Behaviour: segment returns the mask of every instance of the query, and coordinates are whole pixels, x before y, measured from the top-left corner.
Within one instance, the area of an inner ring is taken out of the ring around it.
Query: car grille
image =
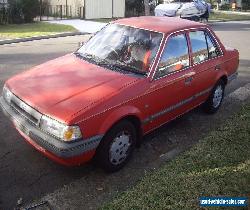
[[[12,108],[16,113],[17,114],[26,120],[31,124],[35,126],[38,126],[40,121],[40,119],[42,115],[37,111],[31,107],[27,104],[25,103],[17,97],[15,96],[14,95],[11,99],[11,101],[10,105]]]

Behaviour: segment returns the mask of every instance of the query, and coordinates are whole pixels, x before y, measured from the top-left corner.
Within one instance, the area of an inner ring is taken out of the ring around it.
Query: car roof
[[[158,32],[165,33],[165,34],[181,30],[191,28],[203,27],[207,27],[207,25],[202,23],[192,21],[179,18],[180,17],[168,17],[162,16],[164,17],[154,16],[142,16],[140,17],[136,17],[119,19],[112,22],[118,24],[130,26],[143,29],[150,30]]]

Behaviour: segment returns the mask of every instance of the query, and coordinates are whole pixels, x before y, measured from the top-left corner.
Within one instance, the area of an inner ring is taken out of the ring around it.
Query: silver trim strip
[[[187,113],[195,108],[199,106],[203,103],[205,102],[203,100],[202,102],[193,107],[178,115],[173,117],[169,120],[165,122],[164,122],[161,124],[151,129],[144,133],[144,135],[148,134],[149,133],[154,130],[155,130],[168,122],[169,122]]]
[[[144,120],[143,119],[143,124],[147,124],[147,123],[152,121],[163,115],[168,113],[186,104],[187,104],[192,101],[199,97],[208,93],[213,89],[211,88],[209,88],[205,90],[198,93],[191,97],[181,101],[180,102],[165,109],[150,116]]]

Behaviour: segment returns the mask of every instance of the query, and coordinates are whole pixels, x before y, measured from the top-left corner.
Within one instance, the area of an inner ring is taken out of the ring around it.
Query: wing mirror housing
[[[78,48],[82,47],[85,43],[86,42],[78,42]]]

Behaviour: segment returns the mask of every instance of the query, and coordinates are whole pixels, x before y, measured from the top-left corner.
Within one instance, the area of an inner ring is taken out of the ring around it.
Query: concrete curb
[[[229,11],[217,10],[213,10],[213,12],[218,14],[219,13],[226,14],[230,14],[234,15],[232,14],[240,15],[244,15],[249,16],[250,14],[250,12],[246,12],[234,11]]]
[[[49,35],[39,36],[23,38],[10,39],[4,40],[0,40],[0,45],[10,44],[15,43],[26,42],[30,41],[46,39],[55,38],[70,36],[83,35],[87,34],[89,33],[79,32],[64,32],[66,33],[61,33]]]

